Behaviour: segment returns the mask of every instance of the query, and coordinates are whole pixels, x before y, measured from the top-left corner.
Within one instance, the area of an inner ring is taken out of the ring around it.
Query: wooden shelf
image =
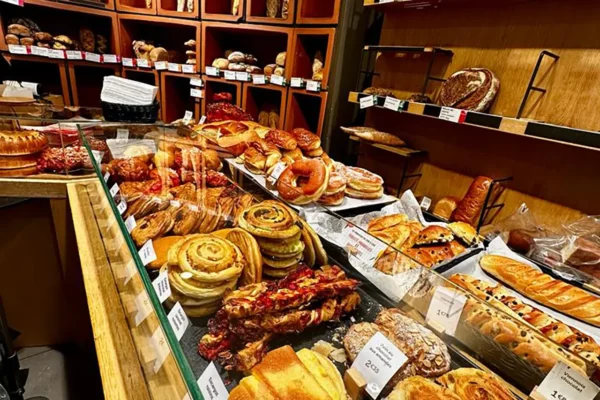
[[[236,13],[232,15],[232,10],[233,0],[201,0],[201,16],[202,20],[209,20],[229,22],[236,22],[243,18],[245,6],[245,0],[239,0],[239,5]]]
[[[102,90],[103,82],[103,77],[114,75],[121,76],[121,66],[118,64],[97,64],[84,61],[70,61],[67,62],[73,106],[94,107],[101,107],[100,95]]]
[[[160,74],[161,88],[161,108],[162,120],[166,123],[170,123],[173,121],[184,117],[185,111],[192,111],[194,120],[198,121],[200,117],[201,105],[202,101],[201,99],[190,96],[190,91],[193,86],[190,85],[190,78],[199,78],[199,75],[194,75],[171,72],[163,72]]]
[[[396,46],[374,45],[368,45],[363,48],[364,52],[365,51],[388,52],[393,53],[439,53],[451,55],[454,54],[452,50],[435,47],[409,46]]]
[[[289,0],[289,9],[287,18],[283,19],[281,16],[277,17],[266,17],[266,0],[247,0],[246,5],[245,18],[246,22],[266,24],[293,24],[296,5],[296,0]]]
[[[94,15],[100,15],[105,16],[114,15],[114,0],[107,0],[105,10],[103,8],[94,6],[92,3],[80,3],[65,1],[61,1],[59,2],[51,0],[24,0],[24,5],[36,5],[51,8],[63,10],[72,11]],[[58,8],[56,4],[60,4]]]
[[[463,115],[461,123],[501,131],[507,133],[522,135],[536,139],[555,142],[596,151],[600,151],[600,133],[592,131],[581,130],[573,128],[520,119],[511,118],[495,115],[462,110]],[[439,119],[443,107],[431,104],[413,103],[406,101],[401,101],[401,105],[398,111],[414,115],[419,115]],[[359,103],[360,98],[368,95],[363,93],[349,92],[348,102]],[[382,108],[385,101],[384,97],[376,96],[375,107]],[[392,113],[397,111],[388,110]]]
[[[279,129],[283,129],[284,125],[286,109],[286,103],[288,95],[288,89],[284,87],[278,87],[274,85],[255,85],[251,83],[243,83],[243,95],[242,108],[251,115],[255,121],[259,121],[259,115],[260,111],[268,111],[271,109],[277,112],[279,116],[277,127]]]
[[[213,94],[221,92],[229,92],[232,96],[232,104],[242,108],[242,82],[231,81],[227,81],[219,78],[203,77],[204,83],[204,101],[202,101],[202,115],[206,115],[206,111],[207,105],[213,103]]]
[[[116,0],[116,10],[120,12],[125,12],[138,14],[149,15],[157,15],[157,0],[151,0],[151,5],[149,8],[146,3],[147,0]]]
[[[319,50],[323,56],[323,78],[321,82],[322,89],[327,89],[328,85],[331,62],[333,55],[333,48],[335,36],[335,28],[295,28],[294,35],[293,50],[288,63],[291,69],[291,77],[298,77],[307,80],[312,80],[313,72],[312,68],[314,57]]]
[[[316,93],[308,92],[302,89],[294,89],[290,88],[288,92],[288,97],[285,118],[285,130],[290,131],[295,128],[304,128],[320,136],[322,132],[327,102],[327,92]]]
[[[115,4],[114,0],[107,0],[103,3],[98,3],[91,1],[83,1],[85,0],[80,1],[74,0],[75,1],[63,0],[59,0],[60,3],[71,5],[86,6],[86,7],[103,9],[112,11],[115,10]]]
[[[398,155],[404,157],[408,157],[425,154],[425,152],[421,150],[412,149],[407,147],[396,147],[367,141],[363,140],[358,137],[353,135],[349,135],[350,139],[351,140],[372,146],[373,147],[387,151]]]
[[[314,25],[318,24],[329,25],[333,25],[338,23],[341,1],[342,0],[297,0],[297,8],[296,23],[301,24]]]
[[[200,9],[199,0],[193,0],[193,9],[190,13],[187,8],[187,0],[184,1],[184,11],[177,11],[177,0],[157,0],[157,11],[158,15],[163,16],[181,18],[186,18],[199,19],[199,15]]]

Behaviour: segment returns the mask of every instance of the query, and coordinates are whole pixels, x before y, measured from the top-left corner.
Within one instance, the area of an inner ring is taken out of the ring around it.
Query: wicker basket
[[[146,105],[142,106],[138,105],[129,105],[114,103],[110,103],[102,101],[102,108],[105,120],[112,122],[150,123],[154,123],[157,119],[160,106],[161,105],[157,102],[151,105]]]

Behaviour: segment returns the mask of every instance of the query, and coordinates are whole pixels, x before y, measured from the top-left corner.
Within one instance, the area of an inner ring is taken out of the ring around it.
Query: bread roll
[[[19,45],[20,43],[19,37],[17,35],[11,34],[7,34],[5,37],[6,44],[9,45]]]
[[[433,213],[435,215],[446,220],[450,220],[452,214],[458,205],[459,199],[455,197],[444,197],[438,201],[434,208]]]
[[[31,30],[27,27],[23,25],[19,24],[12,24],[8,26],[7,31],[8,34],[12,34],[21,37],[30,37],[32,34]]]
[[[238,51],[234,51],[227,57],[228,61],[232,63],[244,63],[246,58],[244,54],[242,52]]]
[[[287,52],[282,52],[278,54],[276,58],[276,64],[281,67],[285,67],[286,61]]]

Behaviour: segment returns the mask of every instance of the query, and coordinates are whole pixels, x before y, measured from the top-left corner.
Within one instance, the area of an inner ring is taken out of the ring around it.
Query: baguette
[[[364,127],[340,127],[345,132],[354,135],[362,139],[372,142],[379,143],[391,146],[405,146],[406,144],[403,140],[394,135],[389,133],[376,130],[371,128],[367,129]]]
[[[524,295],[544,305],[596,326],[600,326],[600,298],[596,297],[581,289],[551,277],[521,262],[506,257],[491,255],[485,255],[480,261],[480,265],[484,270]]]

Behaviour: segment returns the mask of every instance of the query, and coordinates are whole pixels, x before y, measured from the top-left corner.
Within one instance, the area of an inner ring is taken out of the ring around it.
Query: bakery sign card
[[[553,368],[538,387],[531,394],[532,398],[538,400],[593,400],[600,392],[600,388],[593,383],[586,377],[582,375],[566,364],[559,362]]]

